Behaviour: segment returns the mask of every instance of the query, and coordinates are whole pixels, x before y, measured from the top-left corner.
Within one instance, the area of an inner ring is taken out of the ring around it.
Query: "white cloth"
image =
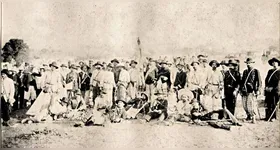
[[[128,71],[124,69],[123,69],[120,71],[119,78],[118,82],[122,84],[124,84],[124,86],[128,86],[127,85],[130,81],[130,75]]]
[[[102,86],[105,92],[105,94],[103,94],[103,98],[105,102],[108,106],[112,106],[113,94],[113,87],[116,87],[115,83],[114,76],[113,72],[108,71],[104,71],[103,74],[104,75],[102,81],[103,81]]]
[[[38,97],[37,96],[34,86],[29,86],[29,87],[28,91],[24,91],[24,99],[29,100],[34,100]]]
[[[178,69],[175,67],[171,67],[170,70],[170,79],[172,84],[174,84],[176,77],[176,73],[177,75]]]
[[[15,92],[14,81],[11,79],[7,77],[6,78],[1,81],[3,81],[1,91],[1,95],[4,96],[5,101],[11,103],[9,104],[13,104],[15,100],[14,97]]]
[[[200,70],[193,70],[189,73],[188,82],[190,90],[194,90],[200,87],[200,88],[204,88],[205,86],[206,80],[206,78],[204,82],[203,72]]]
[[[62,87],[61,76],[59,72],[55,70],[53,71],[48,71],[45,76],[44,81],[44,87],[51,87],[49,88],[53,91],[51,92],[58,92]]]
[[[90,81],[90,85],[97,86],[99,86],[103,79],[103,70],[97,70],[97,69],[93,71],[92,74]]]
[[[45,77],[44,82],[44,88],[45,88],[49,89],[47,95],[51,96],[50,97],[48,101],[49,105],[48,108],[49,112],[56,115],[61,113],[65,111],[65,110],[59,103],[60,98],[61,100],[61,93],[63,88],[62,83],[61,74],[56,70],[52,71],[48,71]],[[41,93],[43,93],[42,91]],[[45,100],[47,100],[46,98]]]

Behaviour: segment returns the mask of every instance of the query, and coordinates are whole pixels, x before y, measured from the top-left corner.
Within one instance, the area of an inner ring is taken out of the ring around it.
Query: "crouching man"
[[[166,98],[160,95],[159,95],[157,99],[156,97],[155,103],[152,104],[150,108],[150,110],[147,114],[147,115],[144,116],[144,119],[148,122],[153,119],[158,119],[160,121],[164,121],[168,116],[167,110],[168,106],[168,102]]]
[[[178,98],[177,102],[174,107],[169,109],[170,110],[168,114],[169,114],[168,120],[172,123],[176,122],[174,121],[186,122],[190,122],[191,120],[191,111],[192,107],[191,103],[194,98],[194,96],[192,92],[190,90],[186,89],[183,89],[178,92]]]

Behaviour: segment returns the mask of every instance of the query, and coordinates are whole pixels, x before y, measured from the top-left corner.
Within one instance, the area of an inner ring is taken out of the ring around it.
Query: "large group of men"
[[[268,71],[263,89],[260,73],[257,67],[253,65],[255,62],[251,57],[243,60],[247,67],[243,72],[240,72],[240,65],[243,61],[232,59],[224,60],[220,62],[213,60],[209,61],[207,56],[200,55],[194,60],[188,64],[181,60],[169,61],[165,59],[157,60],[149,58],[144,62],[140,63],[134,60],[128,61],[121,61],[114,59],[108,63],[99,61],[94,64],[92,60],[85,62],[82,61],[77,64],[71,63],[58,65],[55,61],[50,64],[43,64],[41,67],[37,68],[27,63],[17,69],[3,69],[1,72],[2,78],[1,105],[3,125],[9,126],[10,114],[19,109],[29,109],[26,114],[31,116],[38,121],[43,121],[46,117],[50,117],[54,120],[65,117],[70,110],[84,110],[91,109],[93,113],[98,113],[107,114],[112,122],[119,122],[123,119],[137,118],[147,122],[153,119],[190,122],[195,120],[212,119],[225,119],[229,118],[229,114],[224,113],[225,108],[234,117],[237,98],[237,94],[241,94],[243,106],[247,116],[246,120],[256,123],[256,107],[257,96],[263,93],[265,97],[266,109],[265,119],[273,122],[276,118],[275,110],[279,100],[280,88],[280,60],[276,58],[272,58],[267,63],[273,67]]]

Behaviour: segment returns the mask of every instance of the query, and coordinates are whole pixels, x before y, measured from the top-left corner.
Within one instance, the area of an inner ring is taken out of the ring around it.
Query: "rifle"
[[[130,118],[135,118],[138,113],[149,103],[147,102],[143,104],[142,107],[141,107],[138,109],[133,108],[134,105],[135,107],[135,103],[128,111],[127,109],[127,117]]]
[[[278,101],[273,112],[272,113],[269,119],[268,120],[269,122],[276,111],[279,105],[279,103],[280,101]]]

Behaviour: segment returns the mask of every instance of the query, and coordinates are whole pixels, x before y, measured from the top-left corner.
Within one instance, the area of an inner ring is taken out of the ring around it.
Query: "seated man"
[[[168,116],[167,110],[168,106],[168,102],[166,98],[159,95],[157,99],[156,97],[155,104],[154,102],[152,106],[151,104],[150,110],[147,115],[144,116],[145,120],[148,122],[153,119],[159,119],[157,120],[161,121],[165,120]]]
[[[116,102],[116,106],[114,108],[110,109],[109,116],[112,123],[117,123],[121,122],[121,118],[125,119],[126,117],[127,119],[126,115],[126,111],[125,106],[126,108],[127,104],[124,100],[117,100]]]
[[[183,89],[178,92],[178,98],[177,102],[174,107],[169,109],[170,110],[168,114],[170,114],[169,115],[168,119],[173,123],[176,121],[186,122],[190,122],[191,120],[191,111],[192,107],[191,103],[194,97],[192,92],[190,90],[186,89]]]
[[[148,102],[148,96],[144,93],[142,93],[134,99],[130,100],[127,104],[129,105],[127,111],[127,119],[132,118],[141,118],[141,116],[145,115],[149,112],[150,102]]]

